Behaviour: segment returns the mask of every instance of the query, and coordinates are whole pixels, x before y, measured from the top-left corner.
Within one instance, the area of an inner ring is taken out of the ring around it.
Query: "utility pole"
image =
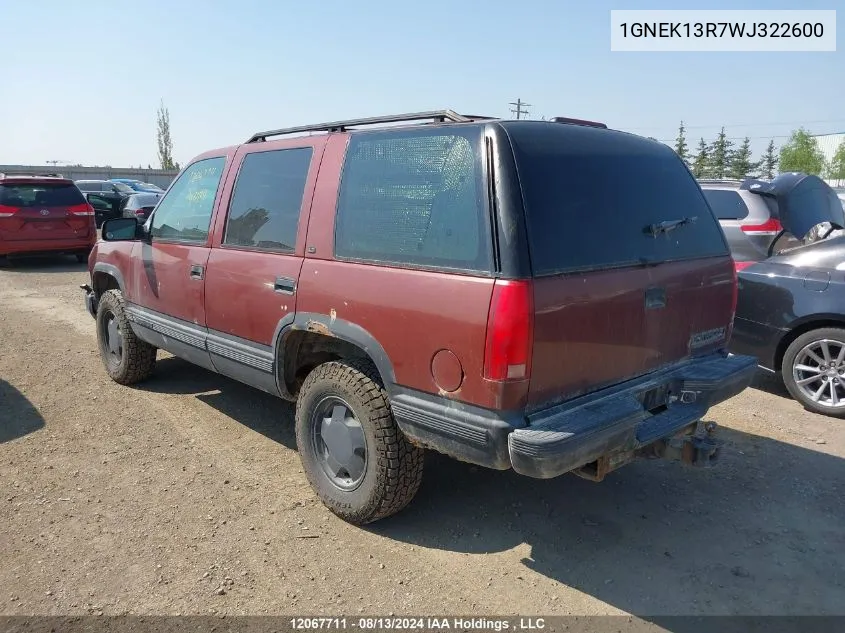
[[[516,119],[521,119],[523,114],[524,115],[528,116],[528,112],[527,108],[531,107],[531,105],[521,101],[521,99],[518,99],[517,102],[511,102],[508,104],[516,107],[509,110],[516,115]]]

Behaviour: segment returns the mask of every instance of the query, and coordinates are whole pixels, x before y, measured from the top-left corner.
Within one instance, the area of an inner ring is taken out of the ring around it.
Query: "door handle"
[[[198,280],[202,280],[204,275],[204,267],[200,265],[192,265],[190,269],[190,278]]]
[[[294,294],[296,287],[296,282],[294,279],[285,277],[276,277],[274,284],[274,291],[278,293],[289,294]]]

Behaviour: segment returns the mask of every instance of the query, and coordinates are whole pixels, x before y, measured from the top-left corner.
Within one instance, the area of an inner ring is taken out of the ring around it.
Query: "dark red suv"
[[[75,254],[80,262],[85,262],[96,240],[96,230],[93,209],[72,180],[54,176],[0,175],[0,259],[13,254],[43,254],[68,253]]]
[[[91,284],[83,286],[108,375],[123,385],[143,380],[153,372],[157,348],[296,403],[296,437],[307,478],[327,506],[349,522],[364,523],[396,513],[415,495],[422,476],[424,447],[487,467],[547,479],[570,471],[595,480],[643,453],[708,464],[719,448],[711,426],[699,422],[710,406],[742,391],[752,379],[757,359],[726,354],[736,300],[736,276],[725,239],[694,178],[673,151],[662,144],[584,121],[505,121],[441,111],[258,132],[244,144],[198,155],[183,171],[143,225],[131,218],[108,220],[90,262]]]

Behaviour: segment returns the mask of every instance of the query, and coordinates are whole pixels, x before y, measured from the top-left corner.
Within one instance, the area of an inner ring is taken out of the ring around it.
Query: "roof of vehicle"
[[[72,180],[58,175],[47,174],[41,175],[19,174],[6,174],[0,173],[0,184],[74,184]]]
[[[355,119],[282,128],[254,133],[244,144],[264,142],[270,137],[276,137],[320,133],[330,134],[335,133],[351,133],[376,129],[398,129],[421,126],[450,125],[472,123],[529,123],[528,119],[520,122],[490,116],[457,114],[453,109],[440,110]],[[606,124],[589,120],[564,117],[554,117],[548,120],[530,122],[541,124],[567,124],[608,129]],[[189,164],[200,160],[224,156],[234,153],[242,144],[239,144],[212,149],[195,156]]]
[[[158,200],[162,197],[162,193],[152,192],[138,192],[127,197],[127,200],[132,201],[132,200],[139,201],[146,199],[153,199]]]

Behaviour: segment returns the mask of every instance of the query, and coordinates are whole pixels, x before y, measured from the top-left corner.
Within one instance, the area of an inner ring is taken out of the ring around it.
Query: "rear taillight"
[[[0,205],[0,218],[8,218],[14,216],[19,210],[19,208],[5,205]]]
[[[137,217],[143,217],[145,213],[143,209],[136,209],[134,212]]]
[[[95,214],[94,208],[88,203],[80,204],[68,207],[67,210],[70,214],[78,216],[94,216]]]
[[[738,272],[753,265],[756,262],[752,262],[745,261],[741,262],[734,262],[734,266],[735,272]]]
[[[773,218],[761,224],[753,224],[741,225],[741,230],[748,235],[775,236],[783,230],[782,223],[778,220]]]
[[[530,281],[497,280],[494,285],[488,316],[483,373],[485,378],[492,381],[523,380],[529,378],[533,339],[533,288]]]

